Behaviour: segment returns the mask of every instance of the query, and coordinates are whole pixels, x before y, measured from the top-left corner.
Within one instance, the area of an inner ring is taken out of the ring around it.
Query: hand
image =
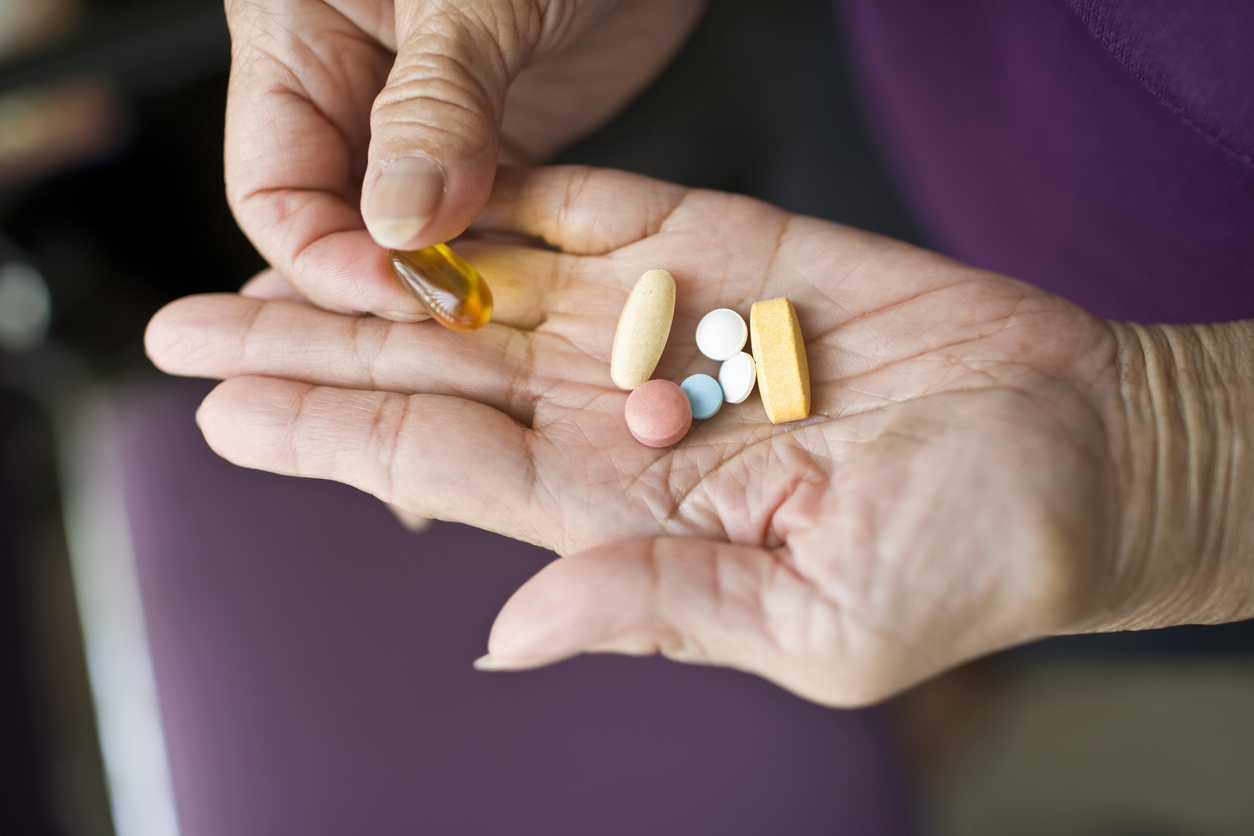
[[[601,123],[655,75],[694,25],[704,0],[467,0],[454,4],[425,0],[228,0],[226,6],[234,44],[227,112],[226,173],[228,199],[241,226],[267,261],[312,301],[330,310],[375,313],[401,321],[426,318],[425,310],[394,280],[380,245],[414,249],[455,237],[473,220],[488,197],[499,154],[516,162],[541,157]]]
[[[536,667],[586,650],[650,654],[752,670],[820,703],[852,705],[879,699],[965,659],[1051,633],[1150,624],[1169,570],[1149,570],[1131,527],[1136,469],[1124,406],[1118,329],[1047,293],[916,248],[730,195],[690,190],[616,172],[558,168],[503,174],[478,226],[481,230],[540,237],[559,251],[479,240],[458,245],[487,278],[498,300],[495,320],[473,334],[324,312],[300,303],[218,295],[176,301],[156,316],[147,335],[150,356],[171,373],[227,378],[206,400],[197,417],[213,449],[240,465],[351,483],[415,514],[472,523],[570,555],[547,566],[505,605],[490,638],[491,666]],[[679,284],[675,323],[657,376],[675,380],[716,366],[696,352],[693,335],[701,315],[720,306],[746,313],[753,301],[784,295],[795,303],[806,339],[813,393],[813,414],[804,421],[772,426],[755,396],[700,423],[674,448],[659,450],[637,444],[623,423],[624,392],[612,387],[607,364],[618,313],[635,279],[652,266],[670,269]]]

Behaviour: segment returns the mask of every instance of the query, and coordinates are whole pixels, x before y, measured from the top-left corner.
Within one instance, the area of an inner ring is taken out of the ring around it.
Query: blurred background
[[[182,652],[146,630],[169,621],[148,575],[140,594],[131,531],[137,512],[125,503],[123,452],[146,445],[135,412],[176,403],[186,427],[203,386],[164,380],[144,359],[141,340],[146,320],[165,302],[190,293],[233,290],[264,265],[235,225],[223,197],[221,155],[229,38],[216,0],[0,0],[0,834],[129,835],[194,832],[189,807],[228,795],[196,797],[196,752],[189,742],[172,783],[164,735],[196,740],[172,719],[163,661]],[[1212,836],[1254,833],[1254,629],[1238,625],[1049,641],[954,671],[877,711],[873,719],[896,765],[912,830],[938,836],[1065,833],[1099,836]],[[827,0],[715,0],[696,35],[664,76],[612,124],[562,155],[562,160],[629,169],[689,185],[748,193],[782,206],[927,245],[895,185],[862,112],[836,16]],[[771,691],[771,711],[819,716],[820,710]],[[509,831],[477,829],[454,818],[430,832],[538,832],[523,824]],[[814,832],[872,832],[836,820]],[[503,594],[543,560],[532,555],[517,578],[505,578]],[[483,643],[493,599],[470,646]],[[605,659],[579,670],[601,677]]]

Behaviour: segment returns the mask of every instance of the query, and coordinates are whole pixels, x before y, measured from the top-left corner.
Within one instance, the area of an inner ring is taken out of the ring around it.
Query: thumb
[[[830,704],[856,704],[870,698],[851,686],[846,668],[838,663],[838,622],[810,584],[786,566],[777,554],[761,548],[692,539],[666,538],[623,541],[552,562],[521,587],[502,608],[489,637],[489,655],[475,663],[481,670],[519,670],[546,665],[583,652],[616,652],[636,655],[661,654],[678,661],[720,665],[757,673],[809,699]]]
[[[486,14],[498,0],[481,0],[475,3],[396,3],[398,52],[386,85],[374,102],[371,117],[371,138],[361,206],[366,226],[378,244],[392,248],[415,249],[455,237],[468,226],[489,197],[497,161],[499,128],[507,86],[534,44],[525,34],[536,27],[515,16]]]

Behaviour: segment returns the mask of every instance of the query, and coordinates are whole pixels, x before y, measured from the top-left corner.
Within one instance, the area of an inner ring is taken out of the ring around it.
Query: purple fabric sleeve
[[[1203,3],[1174,0],[1069,0],[1092,34],[1139,80],[1173,112],[1207,138],[1248,166],[1254,166],[1254,4],[1246,0],[1209,0]]]
[[[1247,163],[1253,135],[1254,4],[1019,0],[1011,4],[993,0],[846,0],[844,8],[874,117],[905,189],[938,246],[973,264],[1004,272],[1070,298],[1101,316],[1160,322],[1218,321],[1254,317],[1254,168]]]

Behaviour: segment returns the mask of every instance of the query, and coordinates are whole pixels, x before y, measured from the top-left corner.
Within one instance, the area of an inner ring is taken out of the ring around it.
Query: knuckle
[[[407,425],[410,419],[411,399],[402,395],[390,393],[384,395],[374,411],[373,419],[368,435],[367,448],[369,452],[368,458],[375,463],[374,471],[378,474],[381,481],[372,492],[384,501],[408,507],[413,504],[398,496],[403,492],[403,474],[405,470],[400,456]]]
[[[478,157],[494,145],[501,106],[491,92],[474,76],[454,67],[458,62],[450,56],[424,55],[417,67],[410,67],[401,79],[393,78],[375,101],[371,115],[372,134],[376,137],[385,136],[408,147],[428,147],[453,148],[466,157]]]

